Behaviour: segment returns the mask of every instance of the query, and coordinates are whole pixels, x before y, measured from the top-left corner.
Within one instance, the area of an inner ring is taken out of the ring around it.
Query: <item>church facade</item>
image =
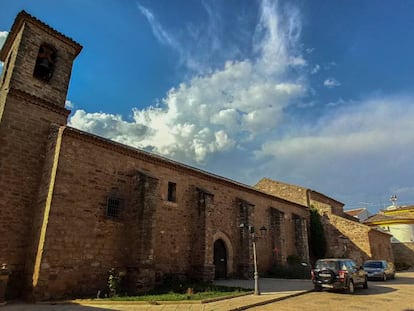
[[[64,107],[73,63],[82,48],[79,44],[23,11],[17,16],[0,54],[4,66],[0,82],[0,262],[5,263],[12,272],[7,289],[8,298],[29,297],[37,300],[75,296],[95,295],[106,287],[109,269],[125,270],[129,293],[146,291],[168,274],[190,278],[209,280],[227,277],[251,277],[253,268],[253,238],[256,242],[259,272],[265,272],[274,264],[286,264],[288,256],[294,256],[309,262],[308,235],[309,212],[308,207],[243,184],[150,153],[123,145],[67,126],[67,121],[70,111]]]

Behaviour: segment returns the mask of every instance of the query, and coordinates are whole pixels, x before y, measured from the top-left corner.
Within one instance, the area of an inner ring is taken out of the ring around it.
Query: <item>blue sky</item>
[[[70,125],[126,144],[152,151],[196,167],[251,185],[266,177],[311,188],[345,203],[347,208],[366,207],[372,212],[389,205],[391,195],[397,195],[399,204],[414,204],[413,166],[414,150],[414,43],[412,39],[414,0],[385,1],[351,0],[347,1],[195,0],[86,1],[74,0],[48,1],[0,0],[0,45],[5,38],[17,13],[23,9],[84,46],[74,65],[66,106],[72,110]]]

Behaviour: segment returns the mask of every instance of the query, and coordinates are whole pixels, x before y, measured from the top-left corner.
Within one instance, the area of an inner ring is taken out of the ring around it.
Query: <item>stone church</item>
[[[70,111],[64,107],[73,63],[82,48],[80,44],[23,11],[17,15],[0,54],[0,59],[4,64],[0,84],[0,263],[6,263],[11,272],[7,290],[7,298],[26,297],[37,300],[75,296],[93,295],[106,287],[109,269],[115,268],[126,272],[129,293],[141,292],[151,288],[165,276],[172,274],[184,277],[207,280],[229,277],[251,277],[253,266],[253,238],[256,242],[259,272],[266,272],[271,266],[286,264],[288,256],[296,256],[309,263],[308,234],[309,206],[259,188],[249,186],[140,150],[123,145],[67,126],[67,121]]]

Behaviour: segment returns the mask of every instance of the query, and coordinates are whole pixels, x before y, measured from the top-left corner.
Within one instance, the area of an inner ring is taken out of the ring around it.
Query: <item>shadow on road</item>
[[[394,279],[386,280],[388,281],[375,280],[369,281],[375,284],[381,284],[379,283],[385,284],[389,283],[396,284],[407,285],[405,284],[414,285],[414,281],[413,277],[403,276],[396,276],[396,278]]]
[[[19,301],[12,301],[1,307],[1,311],[58,311],[56,310],[63,311],[105,311],[116,311],[120,309],[114,308],[109,308],[106,306],[85,306],[74,303],[60,304],[31,304]]]

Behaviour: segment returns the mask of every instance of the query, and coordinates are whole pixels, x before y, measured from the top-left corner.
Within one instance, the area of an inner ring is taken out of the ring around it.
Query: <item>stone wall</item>
[[[414,243],[392,243],[392,248],[394,255],[395,263],[397,267],[399,266],[404,267],[409,266],[414,267]]]
[[[45,107],[34,104],[30,98],[18,92],[11,90],[8,94],[6,105],[0,125],[0,156],[2,165],[0,167],[0,208],[1,212],[0,223],[0,262],[6,262],[13,273],[11,274],[7,297],[11,298],[19,296],[22,289],[24,268],[26,257],[26,251],[29,246],[35,205],[40,177],[45,155],[46,143],[51,122],[66,123],[66,114],[59,114]]]
[[[325,211],[339,216],[344,217],[345,213],[343,212],[343,208],[344,204],[322,194],[315,191],[310,190],[309,193],[310,205],[308,206],[313,206],[319,210],[320,214],[323,214]]]
[[[220,237],[226,244],[229,265],[227,270],[230,275],[250,277],[253,260],[251,236],[246,237],[246,243],[242,243],[241,223],[246,221],[255,227],[258,234],[260,227],[265,226],[269,231],[267,235],[257,241],[259,271],[266,272],[275,261],[271,234],[271,207],[283,211],[284,219],[282,231],[285,235],[277,237],[281,246],[281,260],[285,261],[288,255],[304,255],[307,251],[307,240],[300,241],[303,249],[298,249],[297,218],[308,221],[308,212],[305,207],[270,196],[248,187],[154,156],[81,132],[68,128],[64,132],[49,218],[39,273],[39,282],[33,293],[37,299],[62,298],[66,296],[96,295],[97,290],[105,290],[109,269],[114,268],[130,271],[129,286],[130,291],[145,290],[168,274],[211,279],[214,275],[214,241]],[[105,215],[106,201],[109,194],[121,198],[123,203],[119,219],[111,219]],[[248,219],[240,219],[240,200],[251,203]],[[176,183],[176,201],[168,201],[168,182]],[[239,270],[244,265],[248,270]]]
[[[331,214],[323,214],[322,220],[324,225],[325,235],[327,239],[327,248],[328,252],[327,257],[348,257],[354,260],[359,264],[368,259],[383,259],[393,261],[393,257],[390,240],[390,235],[384,233],[371,228],[371,227]]]
[[[265,192],[285,199],[305,206],[309,206],[309,203],[307,199],[307,190],[306,188],[277,181],[267,178],[263,178],[254,186],[258,189]]]

